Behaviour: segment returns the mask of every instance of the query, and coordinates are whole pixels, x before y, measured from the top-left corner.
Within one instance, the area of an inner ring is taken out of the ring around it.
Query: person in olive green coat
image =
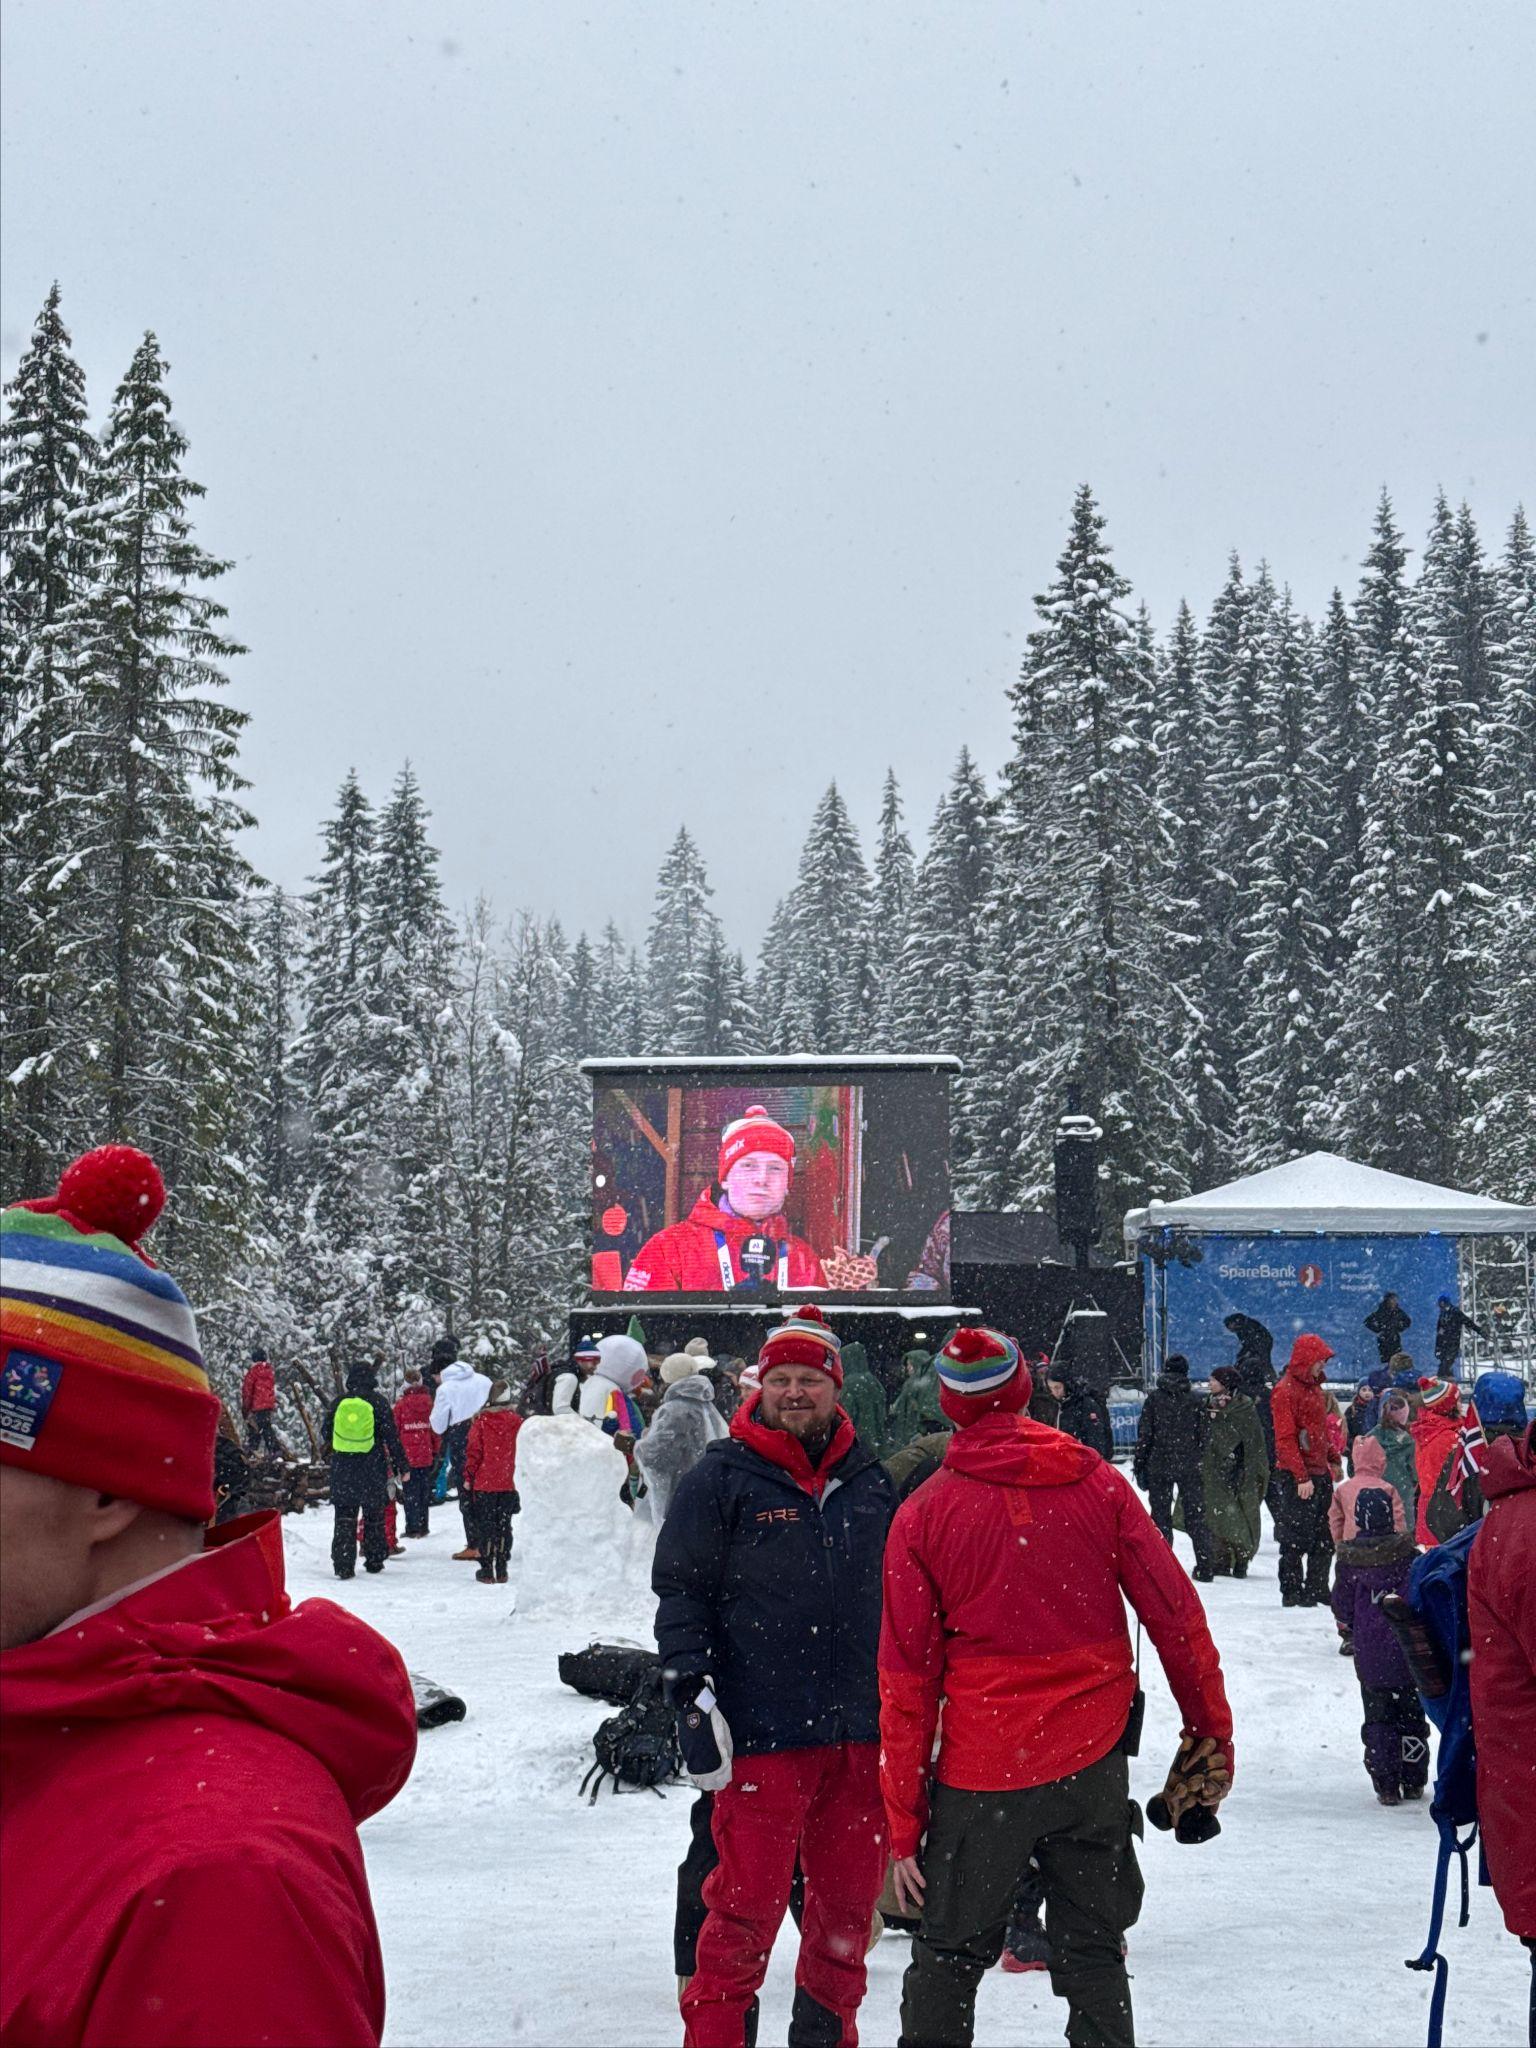
[[[1238,1371],[1231,1366],[1218,1368],[1211,1374],[1209,1423],[1203,1461],[1206,1519],[1211,1541],[1214,1571],[1245,1578],[1249,1561],[1257,1551],[1260,1535],[1259,1513],[1269,1478],[1269,1465],[1263,1429],[1254,1400],[1237,1391]]]
[[[883,1387],[868,1365],[864,1346],[858,1340],[843,1344],[840,1356],[843,1369],[843,1382],[839,1402],[852,1421],[860,1439],[877,1458],[882,1456],[887,1432],[887,1403]]]
[[[1386,1457],[1386,1480],[1399,1493],[1410,1532],[1415,1525],[1418,1493],[1416,1446],[1410,1427],[1414,1411],[1406,1393],[1393,1389],[1384,1394],[1381,1406],[1381,1420],[1371,1433],[1382,1446]]]
[[[905,1353],[903,1359],[908,1375],[890,1409],[887,1448],[893,1450],[900,1449],[919,1436],[949,1429],[949,1424],[939,1405],[939,1380],[931,1355],[926,1349],[915,1348]]]

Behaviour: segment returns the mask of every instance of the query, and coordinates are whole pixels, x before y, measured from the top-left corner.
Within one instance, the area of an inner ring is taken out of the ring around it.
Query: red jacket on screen
[[[522,1425],[522,1417],[509,1407],[486,1408],[480,1410],[471,1423],[464,1457],[464,1476],[474,1492],[502,1492],[515,1490],[515,1466],[516,1440]]]
[[[735,1283],[747,1278],[739,1256],[743,1242],[752,1235],[767,1235],[788,1252],[787,1285],[791,1288],[820,1288],[826,1285],[819,1257],[806,1241],[789,1234],[783,1215],[757,1220],[741,1218],[720,1209],[706,1187],[686,1220],[662,1229],[641,1246],[624,1280],[624,1291],[724,1291],[717,1234],[724,1238]]]
[[[1218,1659],[1197,1594],[1125,1477],[1090,1448],[1023,1414],[993,1413],[954,1434],[941,1467],[897,1512],[886,1547],[880,1652],[882,1786],[896,1857],[914,1854],[927,1820],[927,1779],[942,1700],[941,1746],[933,1775],[959,1790],[1004,1791],[1044,1784],[1085,1768],[1110,1752],[1124,1731],[1136,1685],[1124,1601],[1129,1598],[1160,1654],[1189,1734],[1219,1738],[1230,1753],[1232,1724]]]
[[[273,1368],[268,1361],[256,1361],[251,1364],[243,1378],[241,1393],[241,1412],[247,1415],[274,1410],[276,1406],[275,1383]]]
[[[1532,1728],[1536,1726],[1536,1429],[1534,1425],[1521,1440],[1502,1438],[1492,1444],[1480,1483],[1489,1506],[1468,1562],[1468,1605],[1471,1649],[1470,1678],[1477,1751],[1478,1813],[1490,1877],[1511,1934],[1536,1940],[1536,1776],[1531,1757]]]
[[[327,1600],[291,1605],[284,1589],[280,1517],[268,1513],[208,1533],[203,1554],[43,1638],[0,1654],[0,1894],[4,1918],[0,1987],[0,2042],[23,2048],[201,2048],[206,2044],[303,2048],[358,2048],[378,2042],[385,2014],[384,1971],[356,1827],[394,1798],[409,1773],[417,1744],[412,1689],[399,1653],[377,1632]]]
[[[419,1469],[435,1464],[442,1440],[431,1428],[430,1421],[434,1398],[423,1386],[407,1392],[396,1403],[392,1412],[409,1467]]]

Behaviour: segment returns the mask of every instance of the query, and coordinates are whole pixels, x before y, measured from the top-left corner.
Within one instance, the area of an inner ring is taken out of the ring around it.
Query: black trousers
[[[1290,1594],[1321,1602],[1328,1600],[1333,1550],[1328,1524],[1328,1513],[1334,1488],[1327,1474],[1313,1477],[1311,1499],[1300,1499],[1295,1478],[1283,1469],[1276,1477],[1274,1511],[1279,1548],[1279,1583],[1282,1596]]]
[[[507,1569],[513,1542],[512,1522],[515,1497],[513,1490],[487,1492],[478,1492],[473,1495],[475,1535],[470,1539],[478,1545],[482,1568],[502,1572]]]
[[[370,1570],[381,1569],[388,1555],[386,1520],[387,1497],[333,1502],[334,1524],[331,1552],[333,1567],[337,1574],[350,1576],[355,1571],[358,1543],[358,1521],[361,1514],[363,1535],[362,1544],[364,1565]]]
[[[260,1450],[263,1454],[273,1457],[281,1457],[281,1447],[276,1436],[272,1411],[260,1410],[252,1413],[248,1419],[245,1446],[248,1451]]]
[[[1152,1520],[1171,1546],[1173,1531],[1172,1511],[1175,1488],[1178,1492],[1186,1530],[1192,1541],[1197,1568],[1210,1569],[1213,1562],[1212,1546],[1205,1514],[1203,1473],[1199,1464],[1150,1475],[1148,1483],[1148,1505]]]
[[[411,1468],[402,1485],[401,1492],[405,1523],[405,1534],[409,1536],[429,1534],[430,1493],[433,1471],[431,1466]]]
[[[450,1468],[451,1482],[457,1489],[464,1534],[465,1547],[476,1548],[475,1520],[472,1495],[467,1492],[464,1483],[463,1470],[472,1419],[454,1425],[446,1431],[444,1440]]]
[[[1082,1771],[1037,1787],[1005,1792],[966,1792],[935,1783],[923,1867],[927,1887],[923,1915],[903,1985],[900,2048],[971,2048],[977,1986],[1001,1954],[1010,1912],[1032,1856],[1038,1866],[1044,1893],[1052,1988],[1069,2005],[1066,2039],[1071,2048],[1134,2048],[1133,2014],[1122,1946],[1125,1931],[1139,1916],[1143,1886],[1132,1843],[1141,1819],[1128,1794],[1128,1758],[1118,1749]]]

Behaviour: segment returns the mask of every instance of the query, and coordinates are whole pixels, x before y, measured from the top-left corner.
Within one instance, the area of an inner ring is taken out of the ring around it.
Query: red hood
[[[700,1195],[689,1215],[689,1222],[726,1235],[728,1239],[741,1239],[754,1234],[765,1235],[779,1242],[790,1237],[788,1222],[782,1213],[759,1219],[747,1219],[724,1211],[711,1198],[707,1187]]]
[[[1310,1384],[1316,1379],[1316,1367],[1333,1358],[1334,1353],[1322,1339],[1310,1333],[1301,1333],[1295,1340],[1285,1373]]]
[[[1102,1462],[1098,1453],[1075,1439],[1022,1413],[994,1412],[955,1433],[945,1452],[945,1465],[970,1478],[1005,1486],[1059,1486],[1078,1482]]]
[[[1523,1490],[1536,1488],[1536,1423],[1532,1423],[1522,1439],[1510,1436],[1494,1439],[1489,1447],[1485,1464],[1480,1474],[1480,1484],[1485,1497],[1490,1500]]]
[[[856,1432],[850,1417],[838,1406],[833,1435],[826,1454],[814,1468],[800,1440],[784,1430],[773,1428],[755,1419],[761,1396],[758,1391],[738,1408],[729,1425],[729,1435],[768,1461],[789,1473],[800,1487],[818,1501],[829,1478],[856,1443]]]
[[[416,1728],[411,1686],[399,1654],[387,1640],[343,1608],[316,1598],[293,1607],[285,1590],[280,1517],[268,1512],[208,1532],[204,1553],[194,1561],[63,1631],[0,1654],[0,1741],[7,1769],[25,1769],[25,1746],[38,1739],[56,1743],[59,1723],[115,1722],[182,1710],[249,1719],[308,1749],[339,1785],[356,1823],[383,1808],[403,1786],[415,1758]]]

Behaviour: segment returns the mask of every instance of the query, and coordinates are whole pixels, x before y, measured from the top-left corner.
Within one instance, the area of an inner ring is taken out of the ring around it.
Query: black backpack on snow
[[[622,1707],[633,1701],[641,1684],[660,1676],[660,1660],[656,1653],[634,1644],[593,1642],[583,1651],[559,1654],[557,1665],[560,1681],[584,1696]]]
[[[675,1712],[664,1696],[658,1660],[652,1660],[658,1667],[638,1682],[632,1699],[618,1713],[602,1721],[594,1733],[594,1762],[580,1784],[583,1794],[591,1787],[590,1804],[595,1804],[605,1778],[612,1780],[615,1794],[622,1785],[651,1789],[661,1798],[660,1785],[677,1779],[681,1768]]]

